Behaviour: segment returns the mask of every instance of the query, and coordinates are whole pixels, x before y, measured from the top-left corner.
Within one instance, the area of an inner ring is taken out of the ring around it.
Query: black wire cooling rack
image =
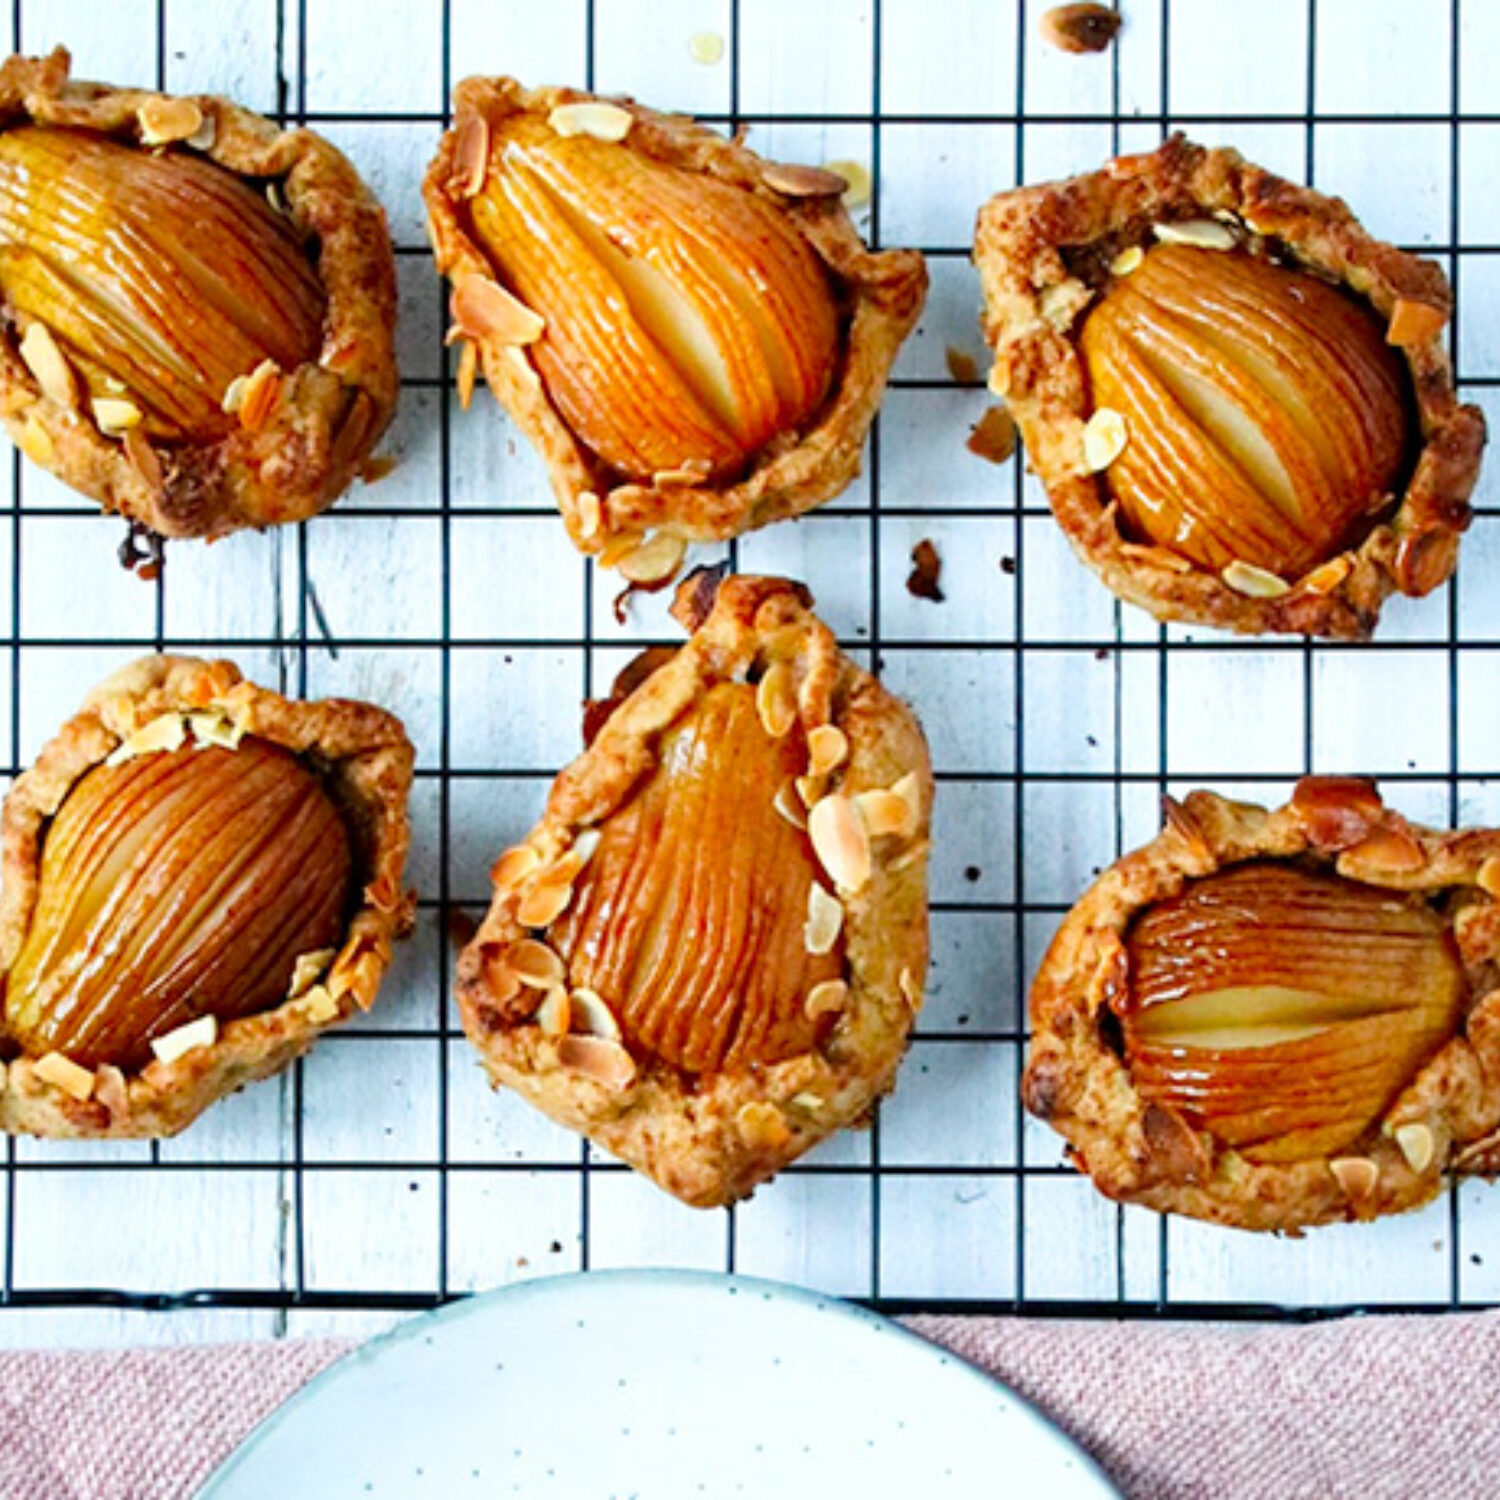
[[[1037,0],[674,0],[510,0],[264,0],[221,12],[158,0],[12,0],[12,48],[74,47],[80,72],[185,91],[226,89],[287,122],[313,125],[346,149],[391,205],[404,295],[397,475],[302,527],[206,548],[175,544],[154,586],[113,570],[119,528],[13,457],[9,488],[9,759],[19,769],[90,683],[127,656],[158,649],[229,655],[286,691],[382,695],[407,716],[420,750],[415,806],[421,925],[375,1010],[285,1076],[222,1105],[177,1142],[107,1147],[7,1144],[2,1305],[7,1309],[186,1308],[402,1312],[533,1274],[620,1264],[687,1264],[801,1280],[884,1308],[1189,1317],[1313,1317],[1340,1310],[1489,1305],[1500,1296],[1483,1244],[1499,1208],[1475,1185],[1408,1219],[1276,1242],[1166,1221],[1102,1202],[1016,1101],[1027,984],[1053,927],[1095,869],[1154,833],[1159,795],[1203,783],[1276,798],[1305,770],[1378,771],[1392,803],[1438,824],[1497,817],[1489,689],[1500,680],[1500,617],[1486,586],[1500,534],[1485,487],[1457,585],[1420,605],[1393,605],[1377,646],[1232,639],[1155,624],[1114,602],[1068,555],[1032,480],[961,454],[984,387],[949,374],[945,346],[980,352],[967,232],[981,197],[1014,183],[1081,169],[1182,127],[1322,186],[1378,188],[1375,227],[1444,263],[1464,313],[1452,336],[1464,394],[1483,402],[1500,379],[1500,343],[1483,310],[1500,246],[1500,213],[1468,212],[1500,157],[1500,97],[1464,59],[1500,39],[1497,0],[1411,6],[1326,0],[1124,0],[1125,30],[1106,58],[1062,59],[1037,42]],[[750,135],[768,154],[865,162],[878,189],[859,219],[872,243],[918,243],[933,267],[934,301],[895,378],[859,484],[819,514],[730,546],[737,567],[806,575],[847,647],[914,700],[932,735],[939,786],[931,998],[895,1096],[868,1132],[825,1146],[741,1208],[692,1216],[612,1162],[483,1088],[449,1002],[454,913],[483,910],[487,861],[528,828],[576,738],[576,710],[639,645],[675,639],[658,600],[615,623],[612,582],[566,549],[540,470],[485,394],[459,413],[415,187],[462,75],[506,70],[536,81],[626,89]],[[945,603],[917,602],[903,588],[912,543],[930,535],[944,558]]]

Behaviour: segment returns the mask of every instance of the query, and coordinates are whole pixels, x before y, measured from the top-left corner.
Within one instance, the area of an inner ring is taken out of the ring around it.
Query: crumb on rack
[[[911,557],[913,565],[906,584],[909,593],[918,598],[927,599],[935,603],[942,602],[946,597],[939,583],[942,565],[940,556],[934,543],[929,539],[923,538],[912,548]]]

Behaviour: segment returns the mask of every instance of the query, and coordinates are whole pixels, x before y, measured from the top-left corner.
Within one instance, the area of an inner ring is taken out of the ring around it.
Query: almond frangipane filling
[[[575,884],[572,904],[548,937],[565,960],[570,987],[597,994],[616,1016],[627,1044],[693,1074],[780,1060],[810,1050],[835,1017],[811,1014],[807,997],[843,972],[842,940],[835,938],[821,955],[807,951],[811,889],[819,877],[807,835],[775,809],[776,794],[807,766],[808,751],[800,726],[774,737],[764,726],[751,684],[720,683],[661,738],[659,767],[634,797],[600,825],[600,842]]]
[[[203,1015],[225,1020],[273,1008],[286,996],[300,955],[328,947],[344,932],[351,874],[349,831],[317,775],[285,749],[249,736],[234,749],[189,744],[95,767],[69,793],[45,834],[37,906],[5,991],[7,1032],[33,1057],[57,1051],[87,1068],[109,1063],[133,1070],[150,1060],[150,1042]]]
[[[1278,863],[1252,862],[1190,884],[1181,894],[1146,909],[1128,932],[1129,988],[1117,1004],[1131,1077],[1143,1100],[1170,1108],[1252,1161],[1283,1162],[1328,1155],[1350,1148],[1388,1109],[1398,1094],[1456,1031],[1465,995],[1465,981],[1443,918],[1422,899]]]
[[[183,151],[155,155],[84,130],[23,126],[0,133],[0,298],[23,331],[40,324],[63,359],[52,382],[81,378],[102,427],[135,427],[156,440],[198,442],[220,438],[239,424],[223,407],[230,386],[268,361],[288,371],[317,355],[327,299],[307,253],[284,216],[273,211],[262,195],[216,164]],[[49,383],[45,368],[36,371],[45,389]]]
[[[814,251],[777,209],[740,187],[654,160],[624,144],[585,133],[565,136],[538,117],[515,113],[492,124],[488,167],[480,191],[466,203],[466,227],[503,282],[545,325],[529,349],[551,398],[577,436],[617,473],[644,481],[663,471],[704,479],[731,473],[778,434],[796,430],[824,399],[836,364],[840,335],[838,309],[827,277]]]

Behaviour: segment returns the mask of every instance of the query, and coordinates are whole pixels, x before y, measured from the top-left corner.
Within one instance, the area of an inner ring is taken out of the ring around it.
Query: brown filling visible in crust
[[[344,931],[351,880],[351,842],[346,823],[318,776],[290,752],[261,739],[246,738],[234,749],[190,744],[96,767],[75,785],[46,831],[36,905],[24,943],[8,978],[4,1009],[8,1034],[34,1057],[55,1050],[90,1068],[107,1062],[135,1070],[150,1060],[149,1042],[204,1014],[229,1019],[268,1010],[285,998],[298,955],[333,945]]]
[[[568,966],[568,985],[595,991],[616,1015],[628,1045],[692,1074],[778,1061],[813,1047],[833,1018],[808,1015],[807,998],[817,985],[843,974],[842,940],[824,955],[809,954],[806,944],[810,886],[818,877],[807,835],[775,810],[775,795],[807,767],[807,748],[800,726],[774,738],[759,718],[753,686],[726,682],[711,688],[693,709],[661,738],[658,769],[629,802],[600,826],[601,841],[575,886],[573,903],[548,936]]]
[[[179,150],[156,155],[83,130],[22,126],[0,134],[0,288],[6,318],[24,333],[37,324],[49,335],[54,352],[35,352],[35,334],[21,351],[46,391],[73,406],[86,392],[99,425],[112,432],[137,427],[152,439],[173,442],[213,442],[239,425],[223,408],[231,384],[268,361],[287,371],[317,356],[327,303],[314,266],[286,217],[272,210],[262,195],[214,163]]]
[[[1128,934],[1129,984],[1115,1003],[1132,1080],[1145,1101],[1169,1107],[1254,1161],[1289,1161],[1337,1152],[1351,1146],[1378,1120],[1416,1073],[1455,1032],[1467,988],[1447,923],[1431,906],[1415,898],[1285,864],[1256,861],[1192,883],[1180,895],[1152,906],[1136,919]]]
[[[1129,273],[1113,276],[1084,323],[1079,341],[1096,409],[1107,408],[1124,416],[1128,441],[1106,471],[1106,482],[1130,531],[1217,573],[1239,563],[1291,582],[1358,541],[1404,487],[1414,429],[1409,375],[1372,311],[1350,294],[1314,276],[1245,252],[1163,242],[1149,249]]]

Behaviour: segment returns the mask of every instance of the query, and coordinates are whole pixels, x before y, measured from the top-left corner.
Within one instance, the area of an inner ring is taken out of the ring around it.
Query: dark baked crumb
[[[924,538],[913,547],[911,555],[913,566],[906,582],[907,591],[915,597],[927,599],[933,602],[942,602],[946,597],[939,583],[942,562],[934,543],[929,539]]]
[[[1043,14],[1040,21],[1041,34],[1045,40],[1064,51],[1075,54],[1098,53],[1109,47],[1119,29],[1123,18],[1117,12],[1102,4],[1078,3],[1056,7]]]

